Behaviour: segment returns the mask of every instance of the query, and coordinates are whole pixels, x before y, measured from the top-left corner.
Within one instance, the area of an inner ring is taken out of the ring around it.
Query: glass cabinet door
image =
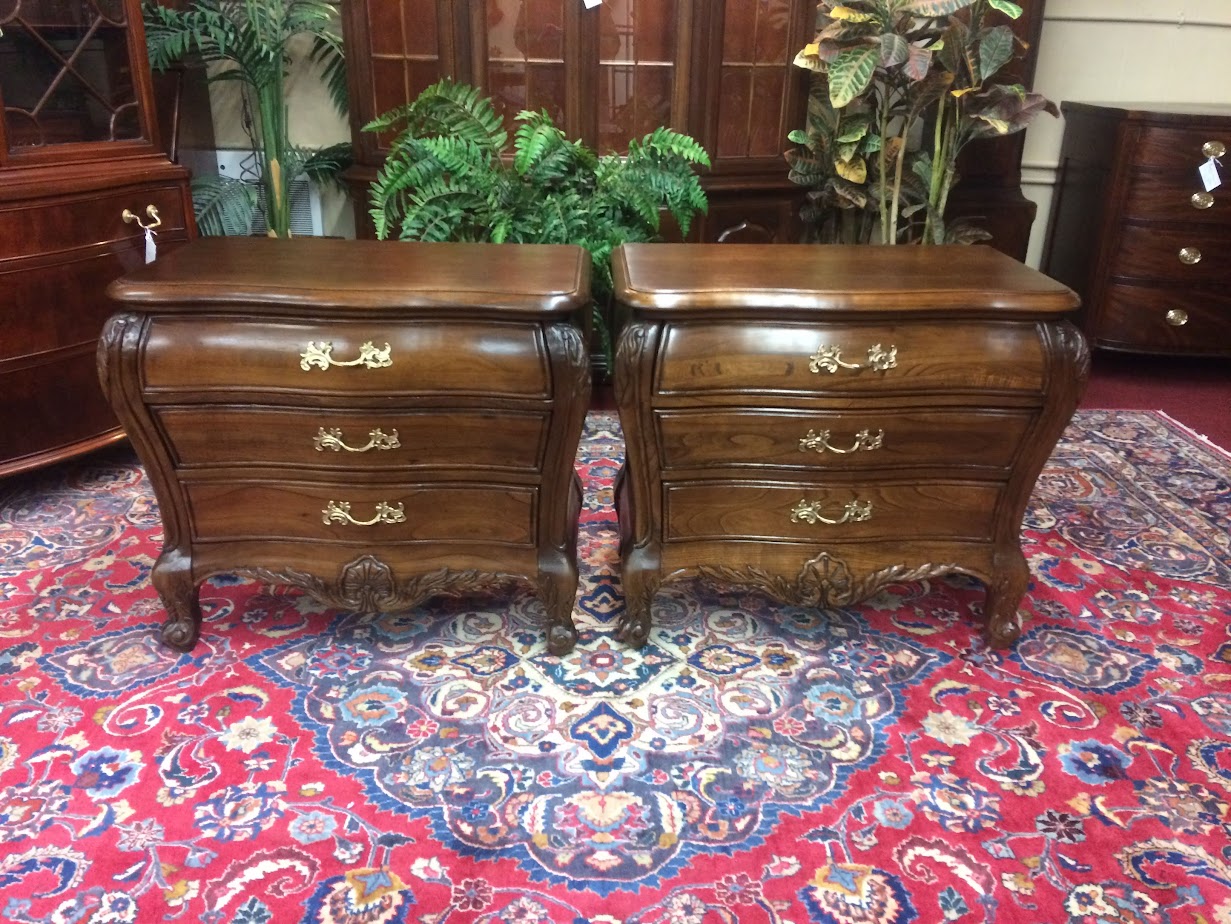
[[[671,126],[678,13],[676,0],[607,0],[597,8],[599,37],[598,108],[598,129],[597,148],[599,152],[626,151],[629,139],[638,139],[659,126]]]
[[[133,140],[145,137],[134,80],[125,0],[0,0],[0,95],[4,108],[5,132],[9,153],[20,154],[50,145]]]
[[[565,0],[486,0],[485,78],[487,91],[510,132],[516,131],[515,115],[522,110],[546,110],[556,125],[564,129],[567,86],[565,58]]]
[[[792,43],[792,22],[798,18],[790,0],[726,0],[721,53],[716,154],[718,158],[781,157],[787,133],[798,126],[787,122],[796,116],[790,109],[790,96],[786,82],[791,73],[789,65],[798,49]]]

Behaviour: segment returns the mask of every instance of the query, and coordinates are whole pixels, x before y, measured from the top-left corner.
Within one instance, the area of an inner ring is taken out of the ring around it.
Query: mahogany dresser
[[[1151,104],[1098,105],[1068,102],[1061,106],[1066,120],[1060,167],[1042,268],[1046,273],[1074,288],[1084,300],[1078,321],[1095,347],[1158,354],[1231,356],[1231,162],[1225,154],[1231,145],[1231,106]],[[1221,158],[1223,185],[1207,191],[1198,170],[1212,158]]]
[[[519,577],[535,584],[548,612],[548,648],[561,655],[576,642],[572,614],[577,585],[576,536],[581,493],[574,462],[590,393],[588,356],[574,317],[588,305],[590,260],[574,246],[388,243],[318,239],[206,238],[113,282],[108,293],[121,304],[105,327],[98,351],[100,380],[151,478],[163,520],[166,541],[151,577],[168,611],[161,639],[178,651],[192,648],[200,631],[199,583],[224,571],[297,587],[338,608],[367,612],[408,609],[431,595],[485,590]]]
[[[1083,336],[1065,317],[1078,305],[1071,290],[989,247],[687,245],[624,245],[613,258],[617,297],[629,319],[616,354],[615,391],[628,454],[616,487],[626,610],[619,635],[634,645],[645,643],[651,628],[650,603],[662,583],[696,575],[723,584],[755,588],[790,604],[826,608],[850,605],[890,584],[960,571],[987,582],[988,640],[998,648],[1012,643],[1022,631],[1017,608],[1030,577],[1020,545],[1021,520],[1034,483],[1077,405],[1090,365]]]

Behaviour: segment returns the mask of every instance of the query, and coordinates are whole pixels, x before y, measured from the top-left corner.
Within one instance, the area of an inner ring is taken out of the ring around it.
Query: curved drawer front
[[[1166,230],[1155,227],[1129,225],[1122,230],[1119,245],[1109,273],[1116,277],[1168,280],[1186,284],[1207,283],[1224,283],[1231,273],[1231,233],[1204,225],[1182,230]]]
[[[21,229],[21,233],[10,236],[5,241],[5,259],[49,254],[98,245],[102,242],[130,240],[144,247],[143,232],[136,222],[124,222],[122,216],[126,208],[147,223],[151,220],[145,211],[150,204],[156,207],[161,224],[156,229],[159,236],[184,236],[187,226],[180,186],[172,184],[113,191],[76,194],[54,198],[39,198],[36,203],[9,207],[0,206],[0,222]]]
[[[1128,219],[1180,222],[1231,228],[1231,190],[1224,187],[1206,193],[1198,182],[1196,170],[1174,175],[1157,176],[1147,173],[1137,173],[1130,181],[1124,203],[1124,214]]]
[[[272,464],[354,471],[434,469],[463,469],[538,472],[547,434],[547,419],[541,414],[454,409],[403,411],[286,409],[261,407],[199,406],[157,408],[154,412],[168,436],[177,466]]]
[[[260,390],[274,393],[391,395],[396,394],[500,394],[541,399],[551,394],[546,346],[537,325],[427,321],[409,323],[386,320],[332,321],[313,324],[245,321],[237,318],[183,318],[163,316],[151,321],[144,352],[144,385],[146,396],[156,402],[159,392]]]
[[[944,483],[823,485],[763,484],[718,481],[707,483],[668,483],[664,485],[664,540],[669,541],[750,539],[818,542],[831,541],[940,539],[986,541],[992,537],[993,517],[999,493],[998,486]]]
[[[448,485],[379,485],[233,482],[188,484],[186,490],[197,541],[228,540],[293,539],[392,545],[420,542],[468,542],[484,544],[533,545],[535,534],[535,492],[533,488]]]
[[[1098,339],[1102,342],[1161,352],[1226,353],[1231,343],[1231,295],[1200,290],[1186,290],[1169,286],[1140,286],[1112,285],[1107,287],[1099,323]]]
[[[856,407],[846,411],[795,412],[760,410],[685,411],[663,410],[656,412],[663,470],[732,466],[751,466],[766,468],[865,470],[896,466],[979,467],[1007,471],[1034,416],[1030,412],[969,409],[950,411],[864,410]]]
[[[1143,129],[1135,144],[1130,147],[1132,163],[1138,166],[1165,168],[1195,172],[1209,155],[1204,151],[1207,143],[1222,144],[1227,150],[1231,150],[1231,133],[1224,128],[1187,129],[1150,126]]]
[[[929,323],[889,325],[838,323],[827,325],[747,323],[671,324],[665,327],[655,382],[656,393],[666,396],[712,393],[749,394],[825,393],[829,394],[926,392],[931,390],[1041,393],[1044,381],[1042,344],[1033,324],[972,321],[952,324]]]

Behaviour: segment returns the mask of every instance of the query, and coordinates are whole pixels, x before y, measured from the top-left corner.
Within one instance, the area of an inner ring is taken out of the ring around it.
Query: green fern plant
[[[653,241],[659,237],[661,212],[670,212],[685,236],[695,215],[708,207],[694,166],[710,166],[707,152],[691,137],[662,127],[629,144],[628,155],[598,155],[579,141],[570,141],[545,112],[521,111],[512,141],[492,103],[473,87],[444,80],[424,90],[414,101],[382,115],[364,127],[365,131],[394,133],[388,156],[370,190],[371,212],[378,238],[426,241],[472,241],[506,243],[569,243],[581,245],[592,255],[595,331],[610,369],[611,334],[601,309],[612,296],[611,253],[621,243]]]
[[[264,211],[271,236],[290,237],[290,187],[297,178],[305,175],[315,182],[333,180],[352,162],[349,142],[311,151],[291,144],[284,91],[290,61],[289,44],[297,35],[310,35],[314,43],[310,58],[319,64],[330,97],[341,113],[347,110],[344,58],[336,5],[328,0],[196,0],[188,10],[171,9],[147,0],[142,8],[149,56],[152,68],[160,71],[194,53],[213,67],[208,78],[212,81],[239,81],[245,112],[244,123],[252,138],[264,182]],[[201,234],[247,234],[258,200],[255,188],[235,178],[203,176],[193,180],[194,208]]]

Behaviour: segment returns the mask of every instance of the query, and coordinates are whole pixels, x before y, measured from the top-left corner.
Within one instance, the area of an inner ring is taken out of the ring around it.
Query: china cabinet
[[[103,291],[111,280],[145,262],[151,249],[165,251],[195,235],[186,169],[173,165],[161,151],[156,126],[139,0],[12,0],[0,7],[0,213],[0,331],[0,476],[54,462],[121,438],[123,434],[99,386],[95,366],[96,341],[110,308]]]
[[[799,239],[798,211],[803,191],[789,181],[783,155],[789,130],[803,125],[809,73],[791,64],[796,53],[814,36],[815,0],[606,0],[589,9],[582,0],[358,0],[343,7],[356,164],[349,174],[360,235],[372,237],[366,192],[386,154],[388,140],[360,130],[379,114],[413,99],[421,90],[445,76],[480,87],[492,97],[509,122],[520,109],[546,109],[569,136],[601,151],[617,150],[661,124],[688,133],[704,145],[714,164],[703,178],[711,206],[690,236],[700,241],[791,242]],[[964,184],[954,195],[954,213],[980,216],[996,236],[995,245],[1023,259],[1034,207],[1020,192],[1021,135],[975,145],[963,162]],[[1014,76],[1029,83],[1044,5],[1040,0],[1030,3],[1014,29],[1030,45]]]

